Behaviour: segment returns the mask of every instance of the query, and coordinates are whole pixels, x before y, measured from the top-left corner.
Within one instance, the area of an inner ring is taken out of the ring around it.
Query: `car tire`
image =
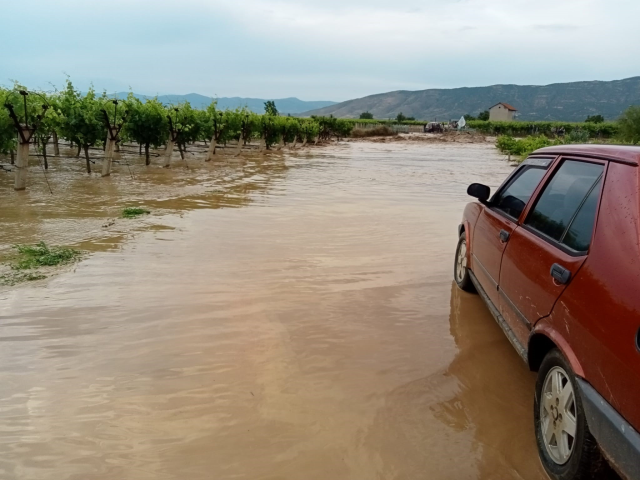
[[[596,441],[590,432],[586,420],[578,385],[570,365],[558,349],[553,349],[545,357],[539,370],[536,384],[534,406],[534,420],[536,441],[541,462],[549,477],[554,480],[577,480],[599,478],[610,478],[612,471],[600,452]]]
[[[456,251],[454,265],[454,279],[459,288],[468,292],[475,292],[475,288],[471,280],[469,270],[467,267],[467,254],[466,233],[464,232],[460,235]]]

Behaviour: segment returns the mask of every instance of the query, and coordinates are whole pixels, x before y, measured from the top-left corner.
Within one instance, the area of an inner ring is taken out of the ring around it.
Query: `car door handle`
[[[551,275],[558,283],[563,285],[568,283],[571,277],[571,272],[567,269],[557,263],[554,263],[551,268]]]
[[[509,239],[510,235],[510,233],[505,230],[501,230],[499,234],[500,240],[502,243],[506,243]]]

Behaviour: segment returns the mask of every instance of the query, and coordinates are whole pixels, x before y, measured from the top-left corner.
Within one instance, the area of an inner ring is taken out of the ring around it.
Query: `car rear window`
[[[599,196],[601,180],[605,165],[571,160],[566,160],[562,164],[540,196],[528,217],[525,224],[549,238],[566,246],[573,250],[581,252],[588,250],[591,238]]]
[[[589,250],[592,235],[602,181],[601,176],[592,189],[562,238],[559,241],[572,249],[580,252]]]

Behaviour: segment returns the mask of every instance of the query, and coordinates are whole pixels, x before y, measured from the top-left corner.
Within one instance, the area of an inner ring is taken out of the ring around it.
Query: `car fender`
[[[544,335],[553,342],[570,364],[576,376],[583,378],[585,377],[583,368],[577,356],[562,332],[554,326],[551,316],[548,316],[538,321],[532,330],[529,339],[529,354],[531,347],[531,339],[536,335]]]
[[[466,234],[467,246],[467,263],[473,271],[473,260],[472,262],[474,228],[482,209],[484,206],[476,202],[467,204],[464,210],[462,223],[459,228],[459,234],[461,234],[463,227]]]

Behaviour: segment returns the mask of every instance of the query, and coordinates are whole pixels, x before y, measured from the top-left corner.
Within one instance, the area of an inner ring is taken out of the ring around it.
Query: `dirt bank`
[[[446,132],[441,134],[435,133],[418,133],[400,134],[393,136],[387,136],[360,138],[352,138],[347,141],[356,142],[392,143],[399,142],[413,142],[436,143],[476,143],[480,144],[484,143],[495,144],[495,137],[488,136],[475,132]]]

